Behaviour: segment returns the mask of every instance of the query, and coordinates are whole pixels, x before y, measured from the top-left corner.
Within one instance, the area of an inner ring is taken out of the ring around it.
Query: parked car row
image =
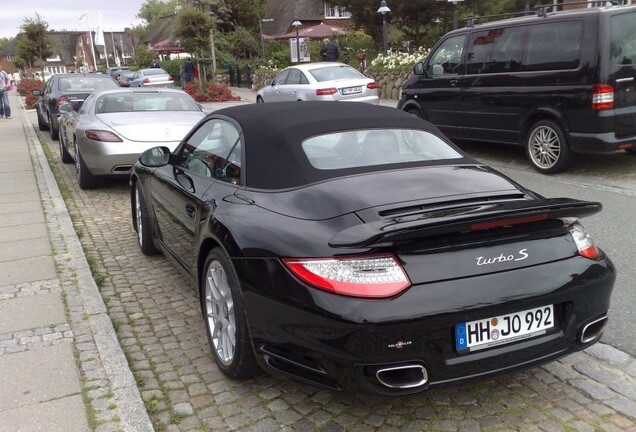
[[[68,94],[60,106],[60,156],[64,162],[75,161],[79,186],[84,189],[97,185],[97,176],[129,176],[131,217],[140,251],[149,256],[160,252],[192,280],[201,308],[210,349],[219,369],[230,378],[247,378],[263,370],[330,389],[394,396],[491,377],[551,361],[596,343],[603,334],[616,273],[613,264],[577,219],[601,212],[601,203],[541,196],[461,152],[443,132],[457,138],[487,137],[490,142],[526,142],[531,163],[542,172],[557,172],[569,165],[571,152],[628,148],[633,109],[631,63],[602,67],[613,48],[600,42],[623,40],[613,36],[634,18],[635,7],[610,7],[521,18],[454,31],[442,39],[404,87],[398,109],[378,106],[377,86],[373,80],[352,73],[346,65],[325,62],[286,68],[257,93],[258,103],[227,108],[205,115],[188,94],[172,89],[107,89],[88,94],[77,112]],[[143,70],[134,73],[130,84],[164,85],[167,81]],[[550,34],[555,65],[545,59],[544,45],[534,43],[535,32]],[[588,132],[574,129],[570,109],[587,122]],[[619,47],[622,53],[636,48],[628,43]],[[573,69],[585,76],[578,83]],[[480,128],[485,135],[469,135]]]

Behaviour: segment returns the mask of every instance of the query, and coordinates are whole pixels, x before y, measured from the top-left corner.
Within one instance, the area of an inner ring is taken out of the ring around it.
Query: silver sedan
[[[99,186],[103,177],[128,177],[133,166],[142,152],[149,148],[160,145],[169,147],[172,151],[190,130],[195,125],[205,116],[199,104],[184,91],[172,89],[141,89],[137,90],[120,88],[95,92],[86,99],[78,111],[73,110],[71,104],[63,104],[61,108],[59,149],[61,160],[66,163],[75,162],[77,170],[77,178],[80,188],[87,189]]]
[[[166,70],[159,68],[150,68],[146,69],[142,69],[135,71],[130,82],[130,87],[171,87],[175,84],[173,78]]]
[[[372,79],[366,77],[355,69],[345,64],[330,62],[302,64],[286,68],[276,75],[275,79],[266,81],[265,86],[257,92],[257,103],[288,101],[343,101],[364,102],[379,105],[379,96],[376,82]]]

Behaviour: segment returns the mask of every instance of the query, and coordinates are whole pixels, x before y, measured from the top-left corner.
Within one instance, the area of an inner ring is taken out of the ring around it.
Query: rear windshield
[[[611,17],[610,28],[610,62],[614,65],[636,65],[636,12],[615,15]]]
[[[353,79],[364,78],[364,76],[354,69],[348,66],[332,66],[311,70],[308,72],[319,82],[343,79]]]
[[[176,93],[128,93],[124,94],[118,93],[103,95],[97,100],[95,110],[96,114],[104,113],[127,112],[164,111],[200,111],[199,107],[193,99],[186,94]]]
[[[438,137],[428,132],[408,129],[376,129],[372,130],[359,130],[333,133],[312,137],[305,140],[302,145],[303,150],[309,161],[314,168],[325,170],[362,167],[367,166],[420,161],[434,161],[446,159],[458,159],[464,157]]]
[[[91,92],[97,90],[113,88],[119,88],[118,84],[109,77],[95,77],[87,78],[79,74],[77,77],[61,77],[58,82],[59,90],[64,91],[79,91],[77,92],[86,91]]]
[[[143,72],[144,76],[149,76],[166,75],[168,74],[165,70],[157,68],[156,69],[152,69],[146,70]]]

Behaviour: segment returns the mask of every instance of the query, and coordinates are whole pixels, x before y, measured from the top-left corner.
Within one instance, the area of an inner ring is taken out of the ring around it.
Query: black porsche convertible
[[[463,153],[432,125],[414,116],[387,107],[333,102],[294,102],[237,106],[216,111],[196,125],[174,152],[159,146],[143,153],[131,175],[132,219],[142,253],[163,252],[174,265],[191,279],[199,296],[211,350],[220,370],[230,377],[248,377],[264,370],[327,388],[384,395],[400,395],[492,376],[548,362],[596,343],[603,334],[616,270],[577,219],[600,212],[600,203],[540,196]]]

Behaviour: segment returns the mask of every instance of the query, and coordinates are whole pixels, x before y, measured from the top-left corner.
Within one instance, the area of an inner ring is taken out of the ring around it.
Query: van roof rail
[[[477,20],[488,20],[493,18],[516,17],[514,16],[531,15],[535,13],[532,11],[523,11],[519,12],[513,12],[497,14],[490,15],[486,15],[472,16],[467,18],[466,23],[466,27],[474,27]]]
[[[535,6],[533,10],[528,10],[517,12],[503,13],[499,14],[476,16],[467,17],[466,24],[467,27],[474,27],[478,20],[489,20],[493,18],[515,17],[525,15],[535,15],[538,17],[546,17],[548,12],[552,12],[556,8],[561,8],[565,6],[586,4],[598,5],[601,3],[608,7],[617,6],[621,5],[621,0],[584,0],[572,2],[555,4],[552,3]]]
[[[561,8],[565,6],[578,5],[593,5],[593,7],[600,7],[601,2],[606,7],[618,6],[621,4],[620,0],[584,0],[580,1],[576,1],[572,2],[556,4],[552,3],[534,6],[538,17],[546,17],[548,12],[554,12],[560,10],[554,8]]]

